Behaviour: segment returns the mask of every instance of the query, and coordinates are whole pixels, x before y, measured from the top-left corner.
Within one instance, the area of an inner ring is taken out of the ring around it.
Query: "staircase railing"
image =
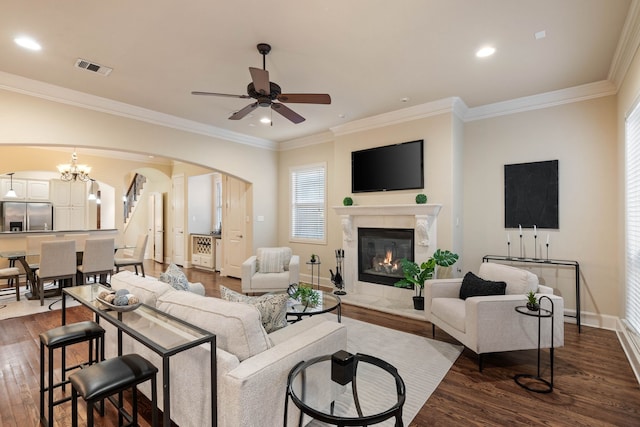
[[[126,224],[142,190],[143,186],[147,179],[143,175],[136,173],[130,184],[128,189],[125,195],[123,209],[124,207],[124,223]]]

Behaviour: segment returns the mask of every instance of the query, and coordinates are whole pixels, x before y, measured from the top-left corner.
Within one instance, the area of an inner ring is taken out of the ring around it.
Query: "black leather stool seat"
[[[128,354],[103,361],[76,372],[68,377],[72,385],[72,425],[77,427],[77,395],[82,396],[87,403],[87,422],[88,426],[93,426],[93,404],[117,393],[119,394],[118,406],[119,418],[119,425],[122,425],[123,410],[122,391],[131,388],[133,399],[132,405],[133,409],[131,425],[137,425],[137,394],[136,385],[151,379],[152,403],[152,425],[157,426],[157,405],[156,376],[158,369],[146,359],[137,354]]]
[[[141,356],[136,354],[129,354],[103,361],[72,374],[69,378],[73,386],[82,397],[86,400],[99,400],[109,396],[121,390],[124,390],[149,379],[158,372],[157,368]]]
[[[48,347],[56,348],[86,341],[90,339],[97,338],[103,335],[106,331],[99,325],[92,321],[85,321],[61,326],[47,331],[40,334],[41,343]]]
[[[47,426],[53,426],[53,407],[72,399],[70,395],[54,400],[54,390],[60,386],[64,392],[66,384],[70,381],[65,377],[67,372],[90,365],[104,359],[104,339],[105,331],[98,323],[91,321],[83,321],[54,328],[39,334],[40,342],[40,411],[41,423]],[[88,342],[88,361],[71,366],[66,366],[66,346]],[[54,384],[54,352],[57,348],[61,350],[61,381]],[[45,347],[48,354],[48,367],[47,380],[45,384]],[[48,405],[47,413],[45,417],[45,393],[48,393],[47,398]],[[95,356],[93,350],[93,343],[96,343]]]

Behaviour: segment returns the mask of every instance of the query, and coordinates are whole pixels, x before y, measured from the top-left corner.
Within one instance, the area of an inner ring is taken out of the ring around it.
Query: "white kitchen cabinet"
[[[54,208],[54,229],[59,230],[81,230],[86,229],[87,223],[86,200],[88,196],[87,184],[83,182],[66,182],[58,179],[50,180],[50,193]]]
[[[54,230],[82,230],[86,229],[86,222],[85,207],[54,206]]]
[[[50,201],[50,188],[49,181],[39,180],[29,180],[26,182],[27,190],[27,200],[32,201]]]

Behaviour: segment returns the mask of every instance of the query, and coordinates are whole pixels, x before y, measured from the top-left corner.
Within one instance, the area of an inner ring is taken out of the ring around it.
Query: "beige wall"
[[[520,256],[518,230],[504,228],[504,186],[503,165],[509,164],[559,159],[559,230],[539,230],[538,245],[538,258],[549,234],[550,240],[549,258],[579,260],[582,272],[582,310],[607,315],[619,315],[620,309],[617,297],[620,291],[620,279],[616,261],[620,255],[617,240],[617,221],[620,204],[617,189],[616,98],[613,96],[467,123],[465,129],[464,168],[464,224],[465,270],[477,271],[483,255],[490,254],[507,255],[506,232],[511,231],[511,256]],[[573,270],[532,267],[532,271],[541,276],[546,283],[557,288],[565,300],[565,308],[575,309],[575,287]],[[533,231],[524,229],[525,256],[532,257],[534,253]]]
[[[77,147],[80,154],[82,147],[109,149],[131,152],[154,154],[205,167],[238,177],[252,184],[255,210],[254,214],[265,216],[265,222],[254,231],[253,240],[256,247],[276,244],[277,238],[277,153],[272,151],[148,123],[33,97],[0,89],[0,117],[2,121],[0,128],[0,145],[45,146],[50,145],[54,146]],[[54,158],[42,159],[50,168],[61,162],[68,162],[70,156],[61,154],[59,160]],[[16,158],[7,159],[7,166],[2,165],[1,170],[13,170],[11,166]],[[96,167],[95,174],[102,173]]]

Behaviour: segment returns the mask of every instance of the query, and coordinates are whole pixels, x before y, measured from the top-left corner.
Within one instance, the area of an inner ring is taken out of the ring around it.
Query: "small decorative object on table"
[[[132,311],[139,307],[141,303],[137,297],[125,289],[121,289],[115,292],[111,291],[103,291],[98,295],[97,300],[103,305],[109,309],[117,311]]]
[[[315,307],[319,302],[319,293],[314,290],[311,286],[293,284],[289,286],[287,291],[289,295],[292,299],[296,299],[300,301],[305,307]]]
[[[350,197],[345,197],[343,200],[343,205],[346,206],[352,206],[353,204],[353,199]]]
[[[526,295],[527,296],[527,300],[526,307],[531,311],[538,311],[540,307],[538,301],[534,292],[533,291],[529,291]]]
[[[311,254],[310,261],[312,263],[316,263],[317,261],[317,255],[315,254]]]
[[[425,194],[421,193],[417,195],[416,196],[415,200],[417,204],[426,204],[427,202],[427,197]]]

